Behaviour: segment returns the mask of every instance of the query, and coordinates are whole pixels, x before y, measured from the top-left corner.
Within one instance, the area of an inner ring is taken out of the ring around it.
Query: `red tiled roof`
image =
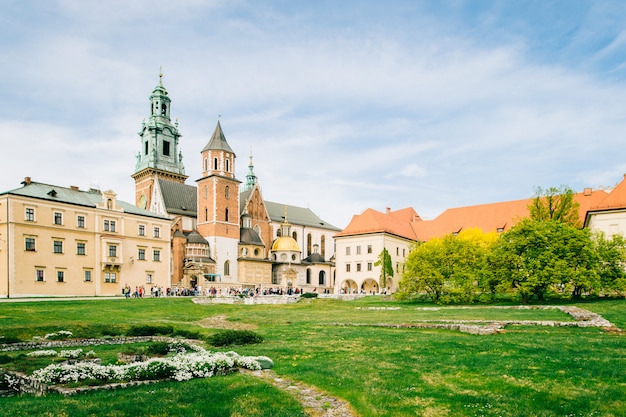
[[[359,215],[354,215],[347,227],[336,235],[336,237],[385,232],[412,240],[416,240],[416,236],[411,226],[411,221],[419,217],[413,208],[409,207],[398,211],[382,213],[373,209],[369,208]]]
[[[626,175],[625,178],[601,201],[596,205],[590,207],[589,210],[592,211],[602,210],[619,209],[626,208]]]
[[[448,209],[433,220],[422,220],[411,207],[396,211],[383,213],[370,208],[359,215],[355,215],[347,227],[336,235],[337,237],[384,232],[414,240],[423,241],[468,229],[477,228],[485,232],[495,232],[508,230],[518,222],[529,215],[528,205],[534,200],[530,199],[517,200]],[[586,190],[582,193],[575,194],[575,198],[580,207],[579,216],[582,224],[589,209],[607,200],[607,192],[602,190],[596,191]],[[626,206],[626,184],[620,191]]]

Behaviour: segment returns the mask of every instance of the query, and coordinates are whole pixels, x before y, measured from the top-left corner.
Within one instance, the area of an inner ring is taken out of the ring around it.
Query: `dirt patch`
[[[213,316],[202,319],[198,323],[201,327],[208,328],[220,329],[239,330],[255,330],[259,327],[257,325],[246,323],[234,321],[230,321],[226,315],[219,315],[217,316]]]

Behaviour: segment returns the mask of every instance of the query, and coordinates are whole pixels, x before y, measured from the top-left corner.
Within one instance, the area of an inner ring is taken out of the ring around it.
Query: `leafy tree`
[[[625,270],[626,250],[626,241],[623,236],[619,234],[613,235],[611,239],[607,239],[603,233],[598,233],[593,237],[600,261],[598,268],[598,272],[600,276],[601,290],[608,292],[622,292],[626,291],[626,274]]]
[[[399,285],[399,297],[406,298],[425,292],[433,301],[442,303],[459,302],[472,302],[476,300],[483,287],[482,282],[486,275],[485,264],[490,248],[497,239],[497,234],[484,234],[478,229],[461,232],[457,237],[451,234],[441,238],[433,239],[416,247],[408,256],[403,277]]]
[[[563,186],[559,188],[553,187],[545,190],[540,187],[536,188],[535,196],[529,206],[530,218],[537,221],[543,221],[552,220],[569,224],[576,226],[580,226],[579,208],[579,203],[574,199],[575,194],[573,190],[568,187]]]
[[[386,288],[387,284],[387,277],[393,277],[393,273],[394,275],[392,260],[390,255],[386,248],[383,248],[378,257],[378,260],[373,264],[376,266],[381,266],[380,277],[380,284],[382,288]]]
[[[559,287],[564,291],[567,286],[571,286],[573,295],[578,296],[584,291],[597,287],[599,280],[598,266],[599,259],[589,232],[559,221],[541,221],[530,219],[524,219],[503,235],[495,246],[491,258],[494,272],[501,282],[519,293],[525,304],[534,296],[543,301],[550,288]]]

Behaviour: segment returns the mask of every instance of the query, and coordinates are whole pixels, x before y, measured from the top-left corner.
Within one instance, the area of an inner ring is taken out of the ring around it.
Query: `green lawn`
[[[557,310],[505,310],[486,308],[441,307],[437,310],[421,309],[424,305],[383,301],[376,296],[356,301],[305,300],[293,305],[268,306],[196,305],[188,299],[150,299],[0,303],[0,335],[15,336],[25,339],[60,330],[69,330],[77,334],[111,326],[121,328],[142,324],[163,324],[208,335],[218,330],[201,328],[197,323],[207,317],[224,315],[235,324],[256,325],[256,332],[265,338],[265,343],[231,348],[241,355],[266,355],[274,360],[277,374],[312,385],[349,401],[360,416],[626,416],[626,333],[606,333],[596,328],[509,326],[502,334],[479,336],[445,330],[336,326],[335,323],[371,324],[447,320],[548,320],[571,321],[570,317]],[[0,412],[9,415],[134,415],[302,416],[302,408],[287,394],[253,377],[237,374],[180,383],[169,382],[112,392],[97,392],[65,398],[54,396],[39,398],[26,396],[0,399]],[[600,314],[622,328],[626,328],[626,301],[597,301],[575,304]],[[373,310],[368,307],[401,307],[397,310]]]

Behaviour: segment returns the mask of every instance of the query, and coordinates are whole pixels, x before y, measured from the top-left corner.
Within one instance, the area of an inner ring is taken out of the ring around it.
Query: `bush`
[[[202,337],[199,332],[190,331],[186,330],[175,330],[172,334],[172,336],[179,336],[187,339],[191,339],[200,340]]]
[[[169,335],[173,333],[173,327],[164,325],[163,326],[151,325],[143,325],[139,326],[133,326],[127,331],[127,336],[146,336],[165,335]]]
[[[5,364],[10,362],[13,360],[12,357],[6,354],[0,354],[0,364]]]
[[[147,352],[154,355],[160,355],[164,356],[168,354],[170,350],[170,344],[166,342],[157,342],[152,344],[147,348]]]
[[[318,293],[314,293],[308,292],[307,293],[303,293],[301,296],[301,298],[316,298],[318,297]]]
[[[8,344],[19,343],[23,341],[20,338],[12,336],[4,336],[0,337],[0,344]]]
[[[256,344],[261,343],[264,339],[260,335],[248,330],[226,330],[212,335],[207,338],[207,341],[213,346],[222,346],[237,345]]]

